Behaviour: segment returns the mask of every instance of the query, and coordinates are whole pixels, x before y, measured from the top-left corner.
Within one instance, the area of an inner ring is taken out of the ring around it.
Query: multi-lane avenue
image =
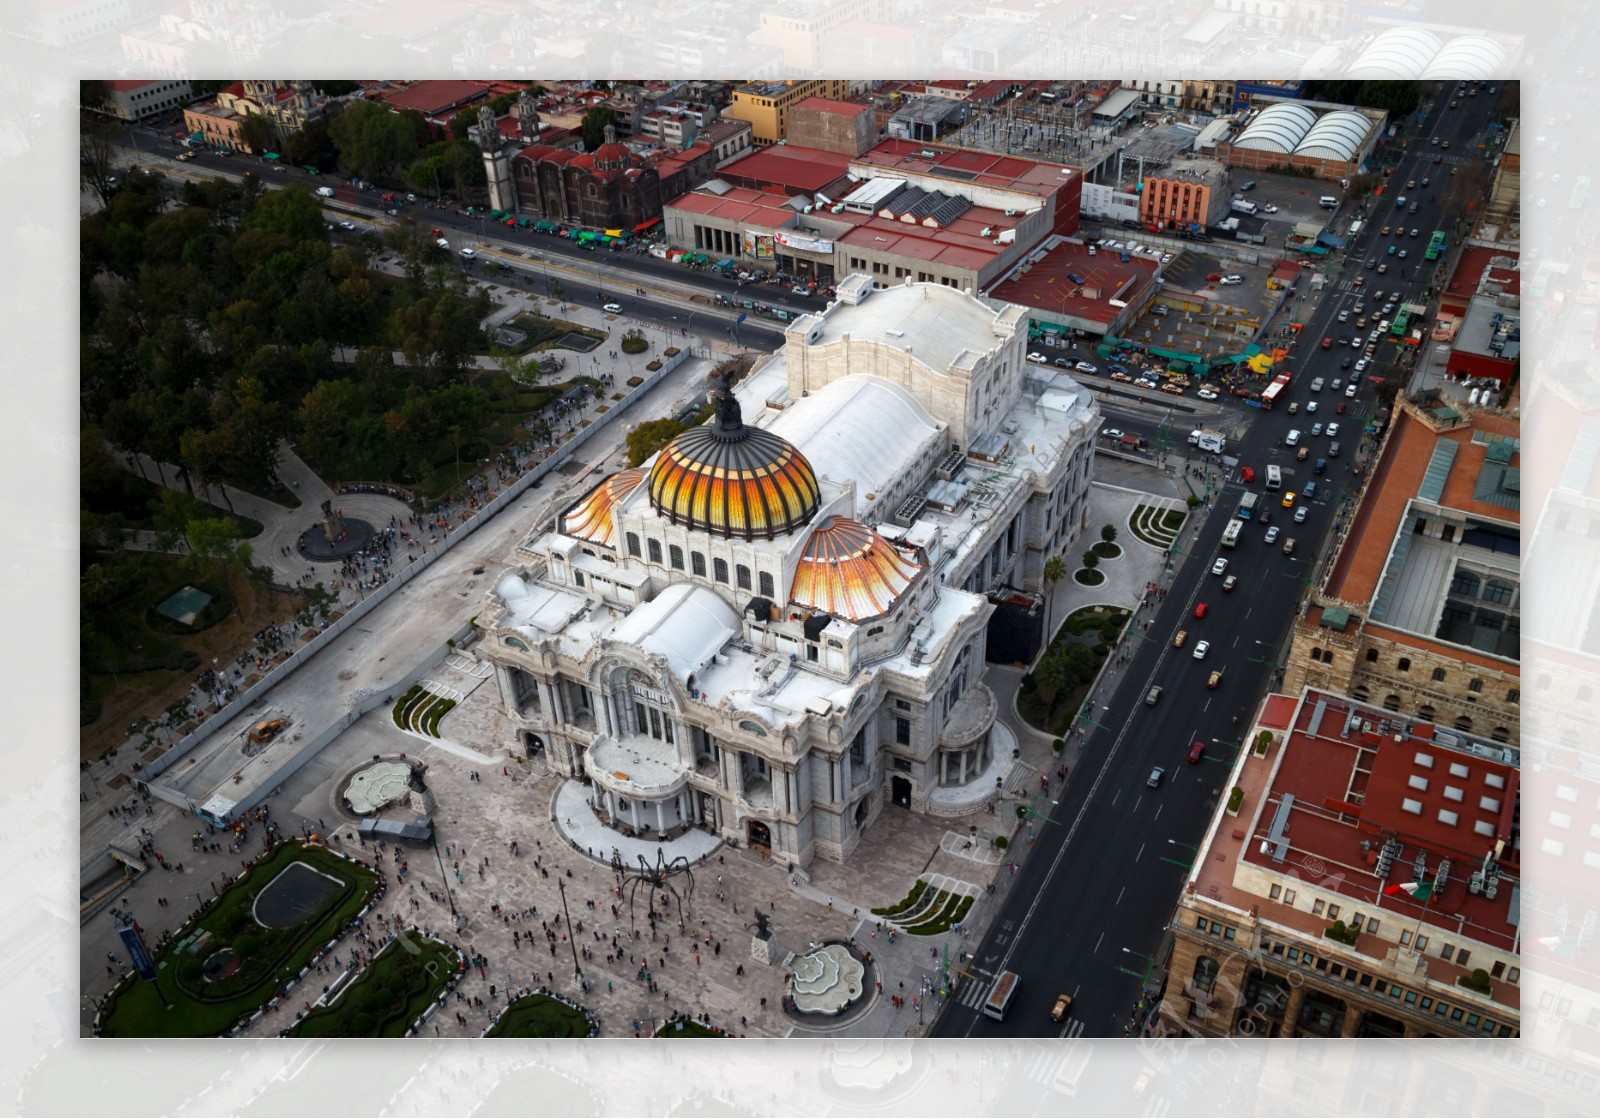
[[[1113,385],[1106,422],[1153,440],[1163,420],[1170,451],[1184,453],[1187,428],[1202,420],[1233,432],[1224,460],[1211,465],[1221,487],[1196,534],[1184,536],[1170,589],[1129,637],[1135,651],[1120,684],[1090,712],[1081,760],[1018,870],[1019,876],[934,1027],[936,1037],[1071,1037],[1077,1023],[1085,1036],[1120,1036],[1144,984],[1159,981],[1165,929],[1205,828],[1224,794],[1241,735],[1283,660],[1296,606],[1305,594],[1359,479],[1350,469],[1362,458],[1363,429],[1373,422],[1375,388],[1368,379],[1400,359],[1402,344],[1391,334],[1372,342],[1373,360],[1352,398],[1345,395],[1350,375],[1381,315],[1371,293],[1382,289],[1385,303],[1425,302],[1431,265],[1421,258],[1430,233],[1445,226],[1442,212],[1452,163],[1474,158],[1495,98],[1466,98],[1464,84],[1456,95],[1447,88],[1410,131],[1401,157],[1325,291],[1292,312],[1304,325],[1290,363],[1294,376],[1289,395],[1269,412],[1224,395],[1218,413],[1198,410],[1168,417],[1171,399]],[[1019,973],[1023,984],[1003,1021],[981,1013],[990,982],[1002,969]],[[1246,489],[1259,493],[1259,508],[1231,550],[1219,545]],[[1071,1023],[1053,1023],[1048,1013],[1061,992],[1074,996]],[[1210,569],[1219,556],[1239,582],[1230,592]],[[1293,428],[1310,451],[1305,462],[1281,442]],[[1300,524],[1282,501],[1291,491],[1308,512]],[[1354,336],[1356,317],[1368,319],[1360,349],[1337,339]],[[1263,489],[1268,465],[1281,468],[1282,490]],[[1313,423],[1340,423],[1337,439],[1311,434]],[[1159,788],[1146,783],[1156,765],[1166,771]],[[1358,216],[1346,206],[1336,218],[1344,228]],[[1319,490],[1309,503],[1299,496],[1313,479]],[[1205,686],[1214,669],[1224,670],[1216,690]],[[1240,481],[1244,465],[1256,472],[1254,486]],[[1205,746],[1199,762],[1187,761],[1195,742]],[[1144,701],[1153,685],[1163,690],[1153,707]],[[1317,458],[1328,459],[1324,475],[1312,475]],[[1202,639],[1210,644],[1204,660],[1193,655]],[[1178,630],[1189,631],[1183,648],[1172,644]],[[1280,532],[1274,544],[1263,541],[1270,526]],[[1294,555],[1284,555],[1282,544],[1295,537]],[[1404,214],[1404,240],[1392,232]]]

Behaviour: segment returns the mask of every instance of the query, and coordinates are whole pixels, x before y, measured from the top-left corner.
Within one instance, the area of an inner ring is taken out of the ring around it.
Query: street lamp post
[[[443,863],[442,854],[439,848],[439,839],[436,827],[432,836],[433,846],[441,873],[441,879],[443,883],[448,906],[459,931],[459,914],[454,904],[453,895],[448,886],[448,873]]]
[[[565,923],[568,930],[568,938],[572,953],[575,971],[575,977],[581,984],[583,973],[578,957],[576,947],[576,937],[568,909],[565,895],[564,880],[558,879],[558,888],[561,898]]]

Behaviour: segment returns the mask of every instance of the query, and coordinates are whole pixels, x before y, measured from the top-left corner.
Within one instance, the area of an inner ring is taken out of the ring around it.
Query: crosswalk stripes
[[[957,998],[959,1004],[973,1010],[981,1011],[994,984],[993,978],[964,978],[961,983]]]

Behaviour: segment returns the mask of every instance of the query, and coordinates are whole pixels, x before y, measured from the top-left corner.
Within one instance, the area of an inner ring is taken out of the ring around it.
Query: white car
[[[1338,434],[1340,426],[1337,422],[1328,424],[1325,430],[1325,434],[1330,438],[1336,438]]]
[[[1211,568],[1211,574],[1216,575],[1222,575],[1226,570],[1228,563],[1227,558],[1219,557],[1214,563]]]
[[[1308,512],[1307,507],[1301,506],[1295,510],[1293,518],[1295,523],[1304,523],[1307,518]]]
[[[353,231],[356,227],[353,223],[347,220],[344,220],[339,223],[340,228],[349,231]]]
[[[1124,434],[1120,429],[1112,428],[1102,429],[1101,436],[1110,439],[1118,439],[1122,438]]]
[[[1196,644],[1193,654],[1194,659],[1204,659],[1209,651],[1209,642],[1202,640]]]
[[[1209,401],[1213,401],[1219,398],[1217,393],[1209,389],[1200,389],[1197,393],[1198,399]]]
[[[1338,317],[1338,322],[1347,322],[1350,316],[1350,312],[1348,309],[1344,309],[1339,312]]]
[[[1264,212],[1269,213],[1277,213],[1279,209],[1276,205],[1268,204],[1263,207]]]
[[[1309,413],[1314,413],[1317,409],[1317,402],[1314,400],[1306,402],[1306,411]]]
[[[1270,526],[1267,530],[1264,536],[1264,542],[1269,545],[1275,543],[1279,536],[1279,526]]]
[[[1346,387],[1345,396],[1348,398],[1352,398],[1357,395],[1358,387],[1357,383],[1353,382]]]
[[[469,247],[463,247],[459,252],[460,256],[465,259],[475,259],[476,255],[475,250]]]
[[[437,247],[444,250],[448,250],[450,247],[448,240],[440,237],[436,242]]]
[[[1096,366],[1086,361],[1077,361],[1073,368],[1078,372],[1088,374],[1096,374],[1098,371]]]
[[[1041,353],[1036,352],[1032,352],[1026,355],[1026,360],[1031,363],[1038,364],[1048,364],[1048,358]]]
[[[613,302],[604,304],[603,311],[612,314],[617,314],[621,313],[623,309],[620,304]]]
[[[1236,275],[1224,275],[1220,281],[1221,285],[1229,286],[1242,284],[1243,280],[1242,276]]]
[[[1323,434],[1323,424],[1319,422],[1313,424],[1311,431],[1311,436],[1319,436]]]

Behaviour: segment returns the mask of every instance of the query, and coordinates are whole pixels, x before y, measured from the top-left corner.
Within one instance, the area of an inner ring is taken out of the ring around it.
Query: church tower
[[[514,214],[518,209],[516,189],[511,164],[512,154],[519,149],[517,145],[505,142],[499,133],[494,111],[487,103],[480,107],[478,119],[478,140],[483,153],[490,204],[491,208]]]

